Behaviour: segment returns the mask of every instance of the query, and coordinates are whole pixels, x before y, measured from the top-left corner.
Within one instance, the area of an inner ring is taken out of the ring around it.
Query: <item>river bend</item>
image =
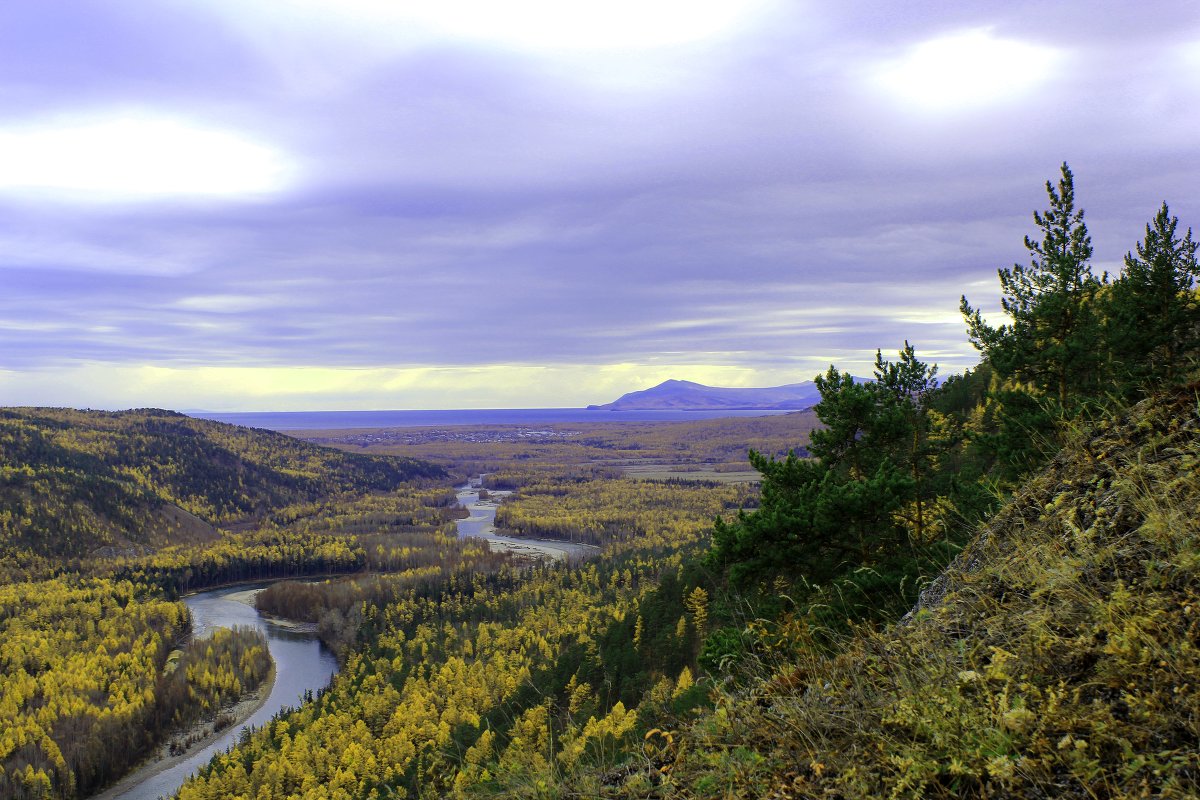
[[[212,755],[236,744],[245,726],[261,727],[283,709],[299,705],[306,691],[316,693],[327,686],[338,668],[335,656],[321,644],[314,633],[284,626],[261,616],[253,606],[253,595],[266,584],[252,586],[238,586],[198,593],[183,598],[191,613],[194,636],[203,637],[217,627],[252,626],[265,633],[275,670],[274,682],[266,701],[240,726],[232,727],[211,743],[190,753],[181,761],[175,761],[163,770],[153,763],[144,766],[127,778],[93,800],[154,800],[159,797],[172,795],[186,779],[209,761]]]

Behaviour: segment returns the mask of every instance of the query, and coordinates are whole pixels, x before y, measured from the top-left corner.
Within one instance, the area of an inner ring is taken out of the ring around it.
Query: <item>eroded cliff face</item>
[[[1200,797],[1200,389],[1199,385],[1146,401],[1116,419],[1094,426],[1070,445],[989,522],[953,565],[926,590],[914,612],[890,630],[864,631],[835,656],[814,655],[770,668],[756,692],[724,696],[716,713],[687,731],[672,778],[685,796],[858,797]]]

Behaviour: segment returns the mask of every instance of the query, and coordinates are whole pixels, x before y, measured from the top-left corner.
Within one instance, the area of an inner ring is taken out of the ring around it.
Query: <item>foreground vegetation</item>
[[[1200,789],[1200,696],[1195,688],[1200,669],[1200,541],[1200,424],[1197,389],[1147,401],[1132,413],[1082,434],[987,525],[950,571],[928,588],[917,611],[896,627],[857,630],[832,650],[814,645],[812,631],[799,625],[747,667],[758,678],[746,692],[719,692],[717,710],[680,734],[671,794],[701,797],[1194,797]],[[644,797],[635,783],[618,794]]]
[[[1196,369],[1200,338],[1196,245],[1163,205],[1115,281],[1090,273],[1091,239],[1074,202],[1073,175],[1064,164],[1060,182],[1046,184],[1050,208],[1033,216],[1040,234],[1025,241],[1031,260],[999,272],[1007,323],[994,328],[963,298],[969,334],[985,357],[979,370],[934,389],[932,372],[907,344],[896,363],[878,359],[875,384],[858,387],[834,369],[824,376],[811,461],[754,459],[764,476],[762,509],[717,527],[711,560],[752,603],[758,619],[705,644],[737,682],[713,694],[718,707],[674,735],[667,794],[697,797],[761,796],[784,797],[1191,797],[1199,792],[1195,635],[1196,506],[1200,387],[1170,388]],[[952,567],[923,592],[918,610],[896,625],[879,608],[903,609],[939,545],[953,549],[968,543]],[[644,797],[655,776],[634,770],[612,795]],[[786,602],[771,602],[766,586],[785,592]]]

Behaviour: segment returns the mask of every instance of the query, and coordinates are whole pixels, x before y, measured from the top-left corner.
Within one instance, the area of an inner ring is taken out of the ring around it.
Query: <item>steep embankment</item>
[[[0,556],[25,554],[72,557],[209,538],[213,525],[231,523],[284,505],[310,501],[348,491],[387,491],[418,477],[442,477],[441,468],[411,459],[370,457],[329,450],[273,432],[221,424],[160,410],[110,412],[0,408]]]
[[[861,634],[836,656],[779,659],[755,692],[726,696],[715,713],[684,733],[670,781],[682,797],[1196,797],[1200,792],[1200,423],[1196,387],[1148,402],[1078,438],[997,515],[949,570],[925,592],[920,606],[905,622],[887,631]]]

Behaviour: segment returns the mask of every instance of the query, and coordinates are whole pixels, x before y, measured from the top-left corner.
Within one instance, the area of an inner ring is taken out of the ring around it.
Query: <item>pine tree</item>
[[[1124,271],[1107,296],[1107,341],[1112,359],[1111,368],[1117,385],[1127,399],[1134,400],[1156,383],[1173,381],[1180,375],[1184,362],[1200,345],[1200,307],[1194,289],[1200,270],[1197,263],[1197,242],[1193,241],[1191,228],[1180,240],[1177,235],[1178,218],[1171,216],[1165,201],[1151,223],[1146,226],[1145,238],[1136,245],[1136,254],[1126,254]]]
[[[802,574],[814,582],[824,582],[853,566],[867,566],[885,559],[925,539],[926,501],[932,498],[928,476],[932,468],[926,395],[935,387],[936,368],[918,360],[913,346],[906,342],[897,363],[888,362],[877,351],[875,380],[861,383],[833,367],[815,380],[822,397],[814,410],[824,427],[812,431],[808,448],[815,459],[800,459],[791,454],[781,461],[751,451],[751,465],[762,474],[760,505],[753,513],[742,513],[730,523],[716,522],[711,563],[729,567],[731,580],[737,584],[769,574]]]
[[[874,385],[855,381],[853,377],[831,366],[825,374],[816,376],[814,381],[822,399],[813,409],[824,426],[811,432],[808,450],[824,464],[831,467],[836,466],[856,479],[873,472],[881,455],[870,446],[869,432],[873,426],[877,402]]]
[[[1072,413],[1083,398],[1094,396],[1099,380],[1100,354],[1097,345],[1100,328],[1093,301],[1103,282],[1093,275],[1089,263],[1093,250],[1082,209],[1076,209],[1073,174],[1064,161],[1058,188],[1046,181],[1049,208],[1033,215],[1041,234],[1040,241],[1027,236],[1024,243],[1030,255],[1030,263],[998,271],[1002,292],[1002,308],[1013,321],[994,329],[984,321],[979,310],[970,306],[964,295],[960,307],[967,321],[970,340],[985,356],[1001,378],[1029,383],[1056,402],[1060,413]]]
[[[924,541],[926,524],[925,506],[928,474],[932,468],[931,461],[933,454],[930,439],[930,417],[925,398],[937,387],[937,365],[930,366],[916,358],[914,347],[906,340],[898,362],[888,362],[883,359],[881,352],[877,351],[875,368],[876,384],[882,400],[880,417],[889,421],[890,449],[897,464],[905,468],[912,479],[913,487],[911,525],[913,538],[918,542]]]

